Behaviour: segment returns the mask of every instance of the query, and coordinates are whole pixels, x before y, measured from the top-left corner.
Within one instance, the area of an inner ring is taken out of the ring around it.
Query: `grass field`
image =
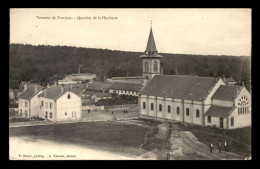
[[[118,151],[120,152],[132,149],[138,149],[140,145],[144,142],[144,135],[149,129],[145,127],[134,125],[125,124],[114,122],[86,122],[82,123],[74,123],[54,125],[37,126],[25,127],[13,128],[9,129],[9,136],[19,137],[19,136],[23,137],[25,136],[32,139],[39,139],[57,142],[61,144],[63,143],[83,146],[95,148],[99,148],[101,147],[109,151]],[[138,152],[130,152],[133,153],[137,153],[139,156]]]

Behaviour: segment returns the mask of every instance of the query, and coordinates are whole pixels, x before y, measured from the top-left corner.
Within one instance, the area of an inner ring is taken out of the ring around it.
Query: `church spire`
[[[152,30],[152,24],[151,27],[149,36],[146,49],[145,52],[148,52],[149,54],[152,53],[157,52],[157,51],[154,38]]]

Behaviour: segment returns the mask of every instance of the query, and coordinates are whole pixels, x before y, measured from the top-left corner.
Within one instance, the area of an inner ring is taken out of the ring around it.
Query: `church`
[[[162,65],[160,62],[161,55],[157,51],[154,38],[153,33],[151,28],[146,49],[143,55],[140,56],[143,62],[143,71],[142,75],[145,80],[146,78],[146,83],[145,87],[141,89],[138,99],[140,118],[152,119],[160,121],[175,121],[195,125],[216,127],[226,129],[232,129],[251,126],[251,96],[247,89],[243,86],[238,86],[230,85],[224,78],[206,77],[182,75],[163,75]]]

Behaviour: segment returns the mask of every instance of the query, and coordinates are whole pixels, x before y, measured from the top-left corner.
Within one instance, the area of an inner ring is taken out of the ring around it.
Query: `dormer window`
[[[67,96],[68,100],[69,99],[71,98],[69,93]]]

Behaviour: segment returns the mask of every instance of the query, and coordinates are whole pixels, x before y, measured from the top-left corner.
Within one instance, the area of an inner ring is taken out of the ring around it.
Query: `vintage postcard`
[[[251,142],[251,40],[252,10],[248,8],[233,9],[198,9],[150,8],[130,9],[110,8],[106,9],[92,8],[67,9],[59,8],[10,8],[9,78],[9,160],[16,160],[248,160],[252,159]]]

